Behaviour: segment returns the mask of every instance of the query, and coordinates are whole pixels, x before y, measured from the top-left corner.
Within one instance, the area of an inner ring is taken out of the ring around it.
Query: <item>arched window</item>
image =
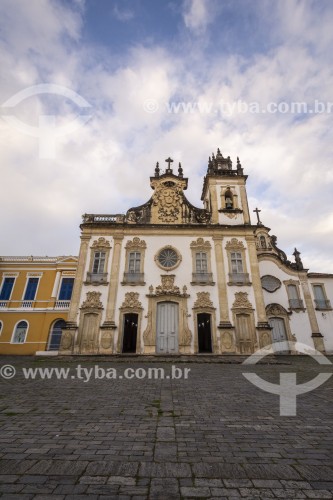
[[[61,320],[58,320],[52,325],[49,337],[48,350],[59,350],[61,340],[62,330],[66,323],[63,319],[59,319]]]
[[[225,205],[226,209],[232,209],[234,208],[233,203],[233,195],[229,188],[225,193]]]
[[[20,321],[16,326],[14,332],[12,340],[12,343],[24,343],[26,339],[26,336],[28,328],[28,323],[25,321]]]

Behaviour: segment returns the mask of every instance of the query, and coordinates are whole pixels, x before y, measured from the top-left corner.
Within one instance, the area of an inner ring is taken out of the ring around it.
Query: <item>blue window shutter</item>
[[[35,297],[37,289],[39,279],[37,278],[29,278],[23,301],[24,300],[35,300]]]
[[[15,279],[13,278],[5,278],[4,281],[2,289],[0,295],[0,300],[9,300],[11,295],[11,294]]]
[[[70,300],[71,298],[73,287],[74,282],[74,278],[63,278],[62,281],[60,290],[58,300]]]

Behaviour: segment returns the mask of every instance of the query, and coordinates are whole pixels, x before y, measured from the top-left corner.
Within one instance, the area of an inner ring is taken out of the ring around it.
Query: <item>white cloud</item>
[[[185,0],[184,5],[184,10],[183,15],[185,26],[189,29],[199,33],[204,31],[211,20],[212,11],[209,8],[207,0]]]
[[[120,9],[118,5],[119,4],[115,4],[113,11],[114,17],[120,21],[125,22],[132,20],[134,17],[134,12],[128,9]]]
[[[24,87],[45,81],[66,86],[79,92],[92,106],[93,119],[78,131],[58,141],[55,161],[38,159],[38,141],[11,128],[0,120],[1,170],[0,202],[2,206],[1,233],[5,235],[1,252],[11,254],[65,254],[78,252],[80,215],[85,212],[106,213],[124,212],[131,206],[143,203],[150,197],[149,179],[157,160],[164,169],[164,159],[173,154],[175,162],[182,161],[185,175],[189,177],[188,199],[200,207],[200,196],[208,155],[219,146],[225,155],[240,156],[248,181],[251,210],[259,205],[263,222],[278,236],[278,245],[290,255],[296,245],[302,253],[304,265],[314,271],[333,271],[332,254],[332,178],[333,144],[329,114],[305,116],[299,121],[289,114],[265,114],[235,113],[228,117],[220,113],[218,106],[221,101],[257,101],[264,105],[271,101],[305,100],[310,103],[314,99],[329,100],[333,81],[332,67],[326,63],[327,31],[320,39],[321,19],[303,7],[297,18],[297,41],[291,45],[292,27],[279,8],[270,10],[276,25],[276,39],[281,29],[285,38],[267,54],[256,55],[249,60],[216,52],[210,66],[201,53],[174,54],[170,48],[134,46],[114,71],[108,70],[95,47],[78,44],[83,24],[82,11],[44,0],[39,2],[1,2],[6,41],[0,49],[0,62],[4,75],[0,103]],[[65,122],[71,119],[73,110],[64,102],[36,97],[17,110],[21,120],[38,122],[39,114],[47,114],[51,106],[55,106]],[[205,2],[187,2],[184,17],[186,26],[196,34],[207,28],[212,15]],[[187,100],[210,102],[217,107],[217,113],[168,113],[164,105],[176,96],[185,96]],[[312,31],[320,38],[316,57],[308,47],[308,31],[302,32],[312,14]],[[144,112],[145,99],[153,99],[160,107],[156,113]],[[202,63],[203,73],[197,70]]]

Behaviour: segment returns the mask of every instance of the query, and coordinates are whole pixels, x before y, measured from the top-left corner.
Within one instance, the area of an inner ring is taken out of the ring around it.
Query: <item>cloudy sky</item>
[[[151,194],[149,183],[156,161],[162,166],[169,155],[176,161],[181,161],[189,180],[188,199],[197,206],[201,206],[200,195],[208,157],[218,147],[235,162],[238,155],[247,174],[250,209],[261,208],[261,220],[278,236],[278,244],[290,257],[295,246],[301,251],[304,265],[314,271],[333,272],[333,103],[333,31],[333,2],[329,0],[85,0],[1,0],[0,5],[0,134],[1,148],[0,207],[1,255],[50,255],[77,254],[79,249],[79,226],[82,213],[116,214],[147,201]],[[301,101],[308,108],[296,109]]]

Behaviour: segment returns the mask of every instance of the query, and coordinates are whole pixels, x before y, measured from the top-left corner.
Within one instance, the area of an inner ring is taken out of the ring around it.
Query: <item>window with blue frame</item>
[[[25,301],[30,300],[35,300],[36,293],[38,285],[39,279],[40,278],[29,278],[28,281],[23,300]]]
[[[58,300],[71,300],[72,293],[74,281],[74,278],[63,278],[61,284]]]
[[[9,277],[5,277],[1,291],[0,296],[0,300],[8,300],[10,299],[12,290],[14,285],[15,279],[16,278]]]

